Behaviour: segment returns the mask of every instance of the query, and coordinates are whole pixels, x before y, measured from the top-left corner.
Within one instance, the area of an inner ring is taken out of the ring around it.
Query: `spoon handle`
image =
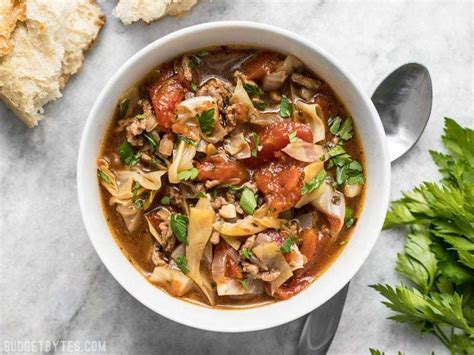
[[[334,296],[321,306],[309,314],[304,324],[298,344],[298,354],[301,355],[313,354],[318,355],[325,355],[327,352],[332,342],[342,314],[346,297],[349,287],[349,282]]]

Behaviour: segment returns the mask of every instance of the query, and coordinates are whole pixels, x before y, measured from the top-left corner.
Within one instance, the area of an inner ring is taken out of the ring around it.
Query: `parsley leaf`
[[[202,59],[197,55],[194,54],[189,56],[190,62],[190,64],[191,68],[196,69],[200,67],[202,63]]]
[[[97,170],[97,175],[99,178],[100,179],[106,183],[111,184],[113,183],[110,177],[103,172],[102,170],[98,169]]]
[[[331,117],[328,121],[329,129],[331,133],[335,136],[340,138],[343,142],[348,140],[353,137],[353,126],[352,117],[349,117],[342,122],[342,119],[339,117]]]
[[[260,138],[256,132],[252,132],[252,139],[254,144],[254,148],[251,151],[251,155],[252,157],[256,157],[259,149],[260,143]]]
[[[120,118],[125,118],[128,112],[129,106],[129,102],[130,102],[128,98],[124,98],[124,99],[120,101],[119,106],[119,112]]]
[[[170,220],[170,226],[173,233],[176,238],[182,243],[187,245],[188,244],[187,237],[187,233],[189,220],[187,216],[180,214],[172,214]]]
[[[191,86],[193,92],[197,92],[199,88],[197,84],[193,82],[192,81]]]
[[[241,195],[239,202],[240,205],[245,213],[252,215],[255,210],[256,206],[257,208],[257,203],[255,195],[250,189],[246,188],[244,188]]]
[[[265,102],[259,101],[252,101],[255,108],[256,108],[260,111],[264,111],[266,109],[266,105]]]
[[[301,194],[306,194],[311,192],[315,190],[320,187],[320,186],[324,181],[327,175],[327,174],[326,170],[322,169],[321,169],[316,176],[315,176],[309,181],[305,183],[301,190]]]
[[[348,207],[346,207],[345,212],[344,223],[346,228],[351,228],[354,224],[356,221],[356,219],[354,217],[354,211],[352,208]]]
[[[207,135],[210,135],[214,129],[215,122],[214,119],[215,110],[213,109],[209,109],[211,110],[204,111],[201,115],[197,114],[196,117],[198,119],[200,126],[202,132]]]
[[[297,241],[296,237],[290,234],[286,240],[285,240],[280,248],[281,253],[288,253],[291,251],[292,245],[296,243]]]
[[[178,178],[182,181],[193,180],[198,176],[199,172],[197,168],[194,167],[187,170],[182,171],[178,173]]]
[[[289,134],[289,139],[290,143],[295,142],[297,139],[297,131],[293,131],[293,132]]]
[[[251,98],[256,97],[263,95],[263,92],[258,86],[249,84],[245,84],[243,85],[245,90],[249,95]]]
[[[120,145],[119,148],[119,155],[121,160],[125,165],[132,166],[136,165],[139,162],[140,158],[140,152],[136,153],[134,153],[133,149],[129,143],[125,141],[125,142]]]
[[[290,101],[284,96],[282,96],[280,102],[280,106],[279,115],[282,117],[290,117],[292,114],[292,105]]]
[[[253,254],[252,251],[246,248],[242,248],[240,251],[240,255],[245,259],[250,259]]]
[[[249,287],[249,280],[247,279],[239,279],[239,281],[242,286],[242,287],[247,288]]]
[[[181,135],[177,135],[177,139],[180,141],[184,141],[185,143],[189,145],[194,145],[192,146],[196,145],[196,142],[189,138],[185,136]]]
[[[162,205],[169,205],[171,204],[171,200],[169,196],[163,196],[160,202],[161,202]]]
[[[142,134],[144,135],[144,136],[148,142],[153,153],[154,152],[155,152],[158,145],[158,143],[154,137],[150,134],[146,132]]]
[[[188,265],[187,260],[185,256],[178,256],[175,260],[176,264],[181,271],[185,274],[189,273],[190,271]]]

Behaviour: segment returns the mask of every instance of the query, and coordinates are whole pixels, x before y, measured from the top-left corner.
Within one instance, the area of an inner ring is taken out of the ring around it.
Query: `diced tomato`
[[[231,185],[240,185],[249,180],[249,175],[247,169],[238,161],[230,160],[224,156],[220,155],[215,155],[206,158],[202,163],[197,163],[197,169],[199,170],[199,174],[197,178],[199,181],[212,180],[218,181],[220,185],[230,184]]]
[[[275,153],[279,152],[283,148],[290,143],[289,135],[293,132],[297,132],[296,136],[301,139],[308,142],[312,142],[313,136],[310,127],[304,123],[300,123],[289,120],[267,126],[258,133],[261,149],[257,151],[256,157],[252,157],[245,160],[245,164],[251,167],[256,167],[261,166],[262,163],[271,161],[275,159]],[[246,140],[250,142],[251,149],[255,149],[255,140],[249,135]]]
[[[175,120],[174,112],[177,105],[179,103],[184,99],[185,89],[175,78],[170,78],[161,83],[155,84],[148,89],[155,113],[156,119],[159,127],[164,131],[170,131],[172,125]]]
[[[309,285],[311,281],[309,277],[301,277],[293,276],[276,290],[273,296],[274,296],[282,300],[286,300],[294,296],[302,291]]]
[[[226,267],[225,276],[228,277],[242,279],[243,275],[239,265],[238,264],[235,260],[229,257],[228,257],[226,261]]]
[[[277,161],[271,162],[270,164],[258,170],[255,174],[255,180],[258,188],[264,195],[269,208],[278,213],[282,212],[291,208],[297,203],[301,196],[301,189],[303,185],[303,165],[299,162],[287,156],[283,156]]]
[[[249,80],[261,80],[267,75],[271,73],[277,63],[281,60],[279,55],[275,53],[271,52],[260,52],[253,58],[243,65],[243,71],[246,75]]]
[[[301,253],[306,257],[307,261],[306,263],[310,263],[314,259],[316,255],[318,250],[318,246],[320,242],[316,230],[309,228],[305,228],[300,235],[301,244],[299,248]]]

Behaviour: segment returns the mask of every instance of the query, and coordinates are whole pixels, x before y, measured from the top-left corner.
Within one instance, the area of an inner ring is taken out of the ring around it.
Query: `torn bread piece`
[[[147,23],[157,20],[167,15],[179,17],[184,15],[188,11],[197,3],[197,0],[120,0],[119,2],[113,11],[113,15],[117,17],[125,24],[130,24],[133,22],[141,20]]]
[[[13,47],[11,36],[16,27],[17,21],[26,21],[26,5],[24,0],[0,0],[0,57],[6,55],[10,53]]]
[[[24,123],[31,127],[36,126],[43,117],[43,106],[49,102],[61,97],[61,92],[70,76],[76,73],[80,68],[84,60],[84,52],[91,46],[104,22],[105,18],[99,7],[91,0],[72,0],[68,1],[54,0],[26,0],[26,21],[18,23],[11,37],[12,48],[9,54],[0,57],[0,97]]]

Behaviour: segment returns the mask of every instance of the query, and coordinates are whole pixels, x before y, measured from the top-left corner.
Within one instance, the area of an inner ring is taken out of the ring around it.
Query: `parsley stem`
[[[449,350],[450,348],[450,342],[446,335],[444,333],[437,324],[434,324],[433,329],[434,327],[434,331],[433,333]]]

